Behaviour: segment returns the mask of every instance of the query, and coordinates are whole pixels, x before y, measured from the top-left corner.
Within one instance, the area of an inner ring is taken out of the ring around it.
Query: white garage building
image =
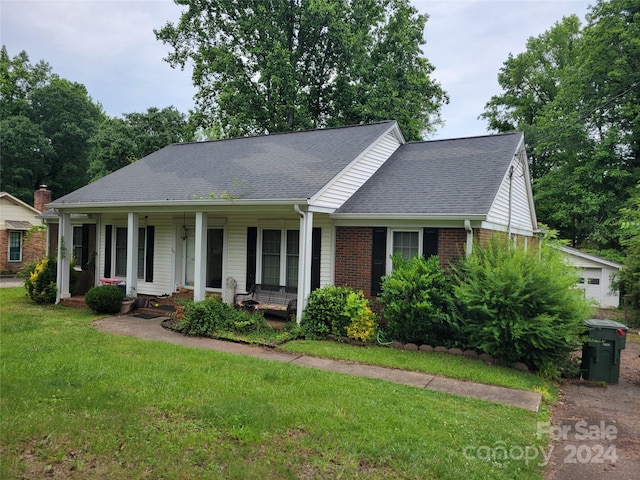
[[[618,272],[623,265],[570,247],[561,247],[567,258],[570,263],[579,269],[580,279],[579,287],[584,289],[586,297],[597,302],[599,306],[615,308],[619,306],[620,300],[618,290],[611,292],[611,278],[613,274]]]

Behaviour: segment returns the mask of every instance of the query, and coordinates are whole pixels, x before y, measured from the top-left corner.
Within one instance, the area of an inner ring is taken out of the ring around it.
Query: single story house
[[[203,300],[208,292],[218,292],[226,302],[255,284],[292,287],[297,291],[297,312],[301,313],[312,290],[328,284],[349,285],[373,299],[379,292],[380,278],[391,271],[390,257],[393,253],[438,255],[442,264],[471,251],[474,240],[485,239],[495,231],[510,235],[515,241],[536,242],[538,232],[523,134],[513,133],[447,140],[406,142],[395,120],[378,123],[203,142],[170,145],[50,203],[49,225],[58,236],[58,243],[71,246],[80,265],[93,264],[95,284],[115,278],[124,280],[129,294],[163,295],[185,288],[192,290],[195,301]],[[69,297],[68,256],[59,255],[58,285],[60,298]]]
[[[612,289],[611,284],[612,276],[622,268],[621,264],[611,261],[595,255],[586,253],[574,248],[568,247],[560,247],[560,250],[565,254],[567,261],[578,269],[580,277],[578,287],[584,290],[585,297],[595,301],[600,307],[606,307],[617,308],[620,304],[620,298],[619,291]]]
[[[44,209],[44,204],[51,202],[51,193],[44,185],[34,192],[34,207],[6,192],[0,192],[0,270],[4,272],[18,272],[26,262],[38,260],[46,256],[46,235],[45,231],[35,232],[31,229],[38,225],[43,225],[43,221],[39,217]]]

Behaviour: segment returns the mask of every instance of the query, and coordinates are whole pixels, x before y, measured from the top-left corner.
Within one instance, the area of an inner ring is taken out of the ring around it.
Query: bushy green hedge
[[[382,292],[378,300],[384,305],[383,315],[386,321],[385,333],[393,339],[404,342],[413,342],[434,345],[456,346],[459,341],[459,330],[454,318],[454,305],[450,280],[440,266],[437,257],[430,257],[427,261],[422,257],[415,257],[411,259],[405,259],[400,256],[393,256],[393,272],[382,280]]]
[[[457,315],[466,345],[470,348],[478,349],[508,363],[522,362],[547,377],[558,377],[561,367],[569,362],[569,354],[580,346],[584,327],[583,322],[591,313],[591,308],[580,290],[575,288],[578,278],[576,270],[565,263],[562,254],[556,249],[545,245],[540,249],[510,247],[505,241],[495,238],[484,248],[475,245],[473,254],[454,267],[454,294],[458,303]]]
[[[34,301],[41,304],[51,304],[55,303],[57,295],[57,258],[52,256],[43,258],[39,260],[26,263],[17,275],[24,279],[24,285],[27,291],[27,295]],[[73,267],[75,262],[71,262],[70,269],[69,285],[71,295],[74,295],[77,289],[78,279],[77,273]]]
[[[188,335],[199,336],[211,336],[217,331],[233,331],[241,333],[247,333],[257,331],[266,326],[264,316],[258,312],[250,313],[236,309],[232,306],[224,303],[213,296],[203,301],[198,302],[190,301],[184,303],[178,307],[176,315],[178,322],[174,328],[177,331]]]
[[[345,310],[347,305],[347,297],[354,291],[351,288],[328,285],[318,289],[314,290],[309,297],[307,305],[303,312],[302,320],[300,324],[303,334],[306,338],[315,339],[323,338],[330,333],[340,337],[347,335],[347,328],[352,321]]]
[[[328,285],[311,292],[307,305],[304,310],[300,326],[302,335],[306,338],[313,339],[324,339],[329,333],[341,338],[345,337],[366,342],[374,339],[378,328],[378,320],[376,315],[372,310],[362,291],[355,292],[352,288]]]
[[[122,302],[124,297],[124,293],[121,288],[116,285],[103,285],[89,289],[85,296],[85,303],[90,309],[97,313],[104,313],[111,314],[120,312]]]

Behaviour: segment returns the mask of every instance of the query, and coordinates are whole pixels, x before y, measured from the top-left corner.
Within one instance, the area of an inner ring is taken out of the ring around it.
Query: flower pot
[[[123,300],[122,304],[121,305],[121,309],[120,313],[124,314],[128,313],[132,311],[135,300]]]

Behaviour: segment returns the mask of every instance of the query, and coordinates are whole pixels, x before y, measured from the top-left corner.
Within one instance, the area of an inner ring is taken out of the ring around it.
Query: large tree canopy
[[[92,181],[127,165],[145,156],[170,144],[185,140],[186,119],[184,115],[172,106],[160,110],[154,107],[148,109],[146,113],[132,113],[124,114],[124,118],[106,118],[100,125],[91,142],[90,166],[89,173]]]
[[[428,16],[419,14],[406,0],[267,0],[259,2],[252,0],[174,0],[186,8],[177,24],[168,23],[155,33],[157,38],[173,48],[166,60],[174,67],[194,63],[193,81],[198,90],[196,97],[195,127],[214,128],[224,136],[250,135],[391,119],[397,119],[408,139],[418,139],[438,122],[440,106],[449,100],[440,85],[429,77],[434,67],[422,56],[423,32]]]
[[[539,37],[530,39],[527,44],[527,51],[506,61],[497,79],[504,92],[490,99],[482,116],[488,120],[490,129],[502,132],[517,129],[525,132],[530,156],[536,203],[539,218],[577,246],[596,248],[620,248],[618,230],[621,207],[627,204],[635,185],[640,178],[640,63],[640,4],[635,0],[600,1],[590,8],[587,25],[582,30],[576,17],[565,18]]]
[[[1,138],[2,158],[2,189],[29,203],[33,200],[33,191],[42,183],[49,184],[55,196],[61,196],[86,184],[87,180],[88,141],[102,117],[101,108],[92,101],[83,85],[65,80],[52,73],[49,65],[42,61],[34,66],[30,64],[28,56],[24,50],[11,59],[4,45],[0,52],[0,107],[2,134]]]

